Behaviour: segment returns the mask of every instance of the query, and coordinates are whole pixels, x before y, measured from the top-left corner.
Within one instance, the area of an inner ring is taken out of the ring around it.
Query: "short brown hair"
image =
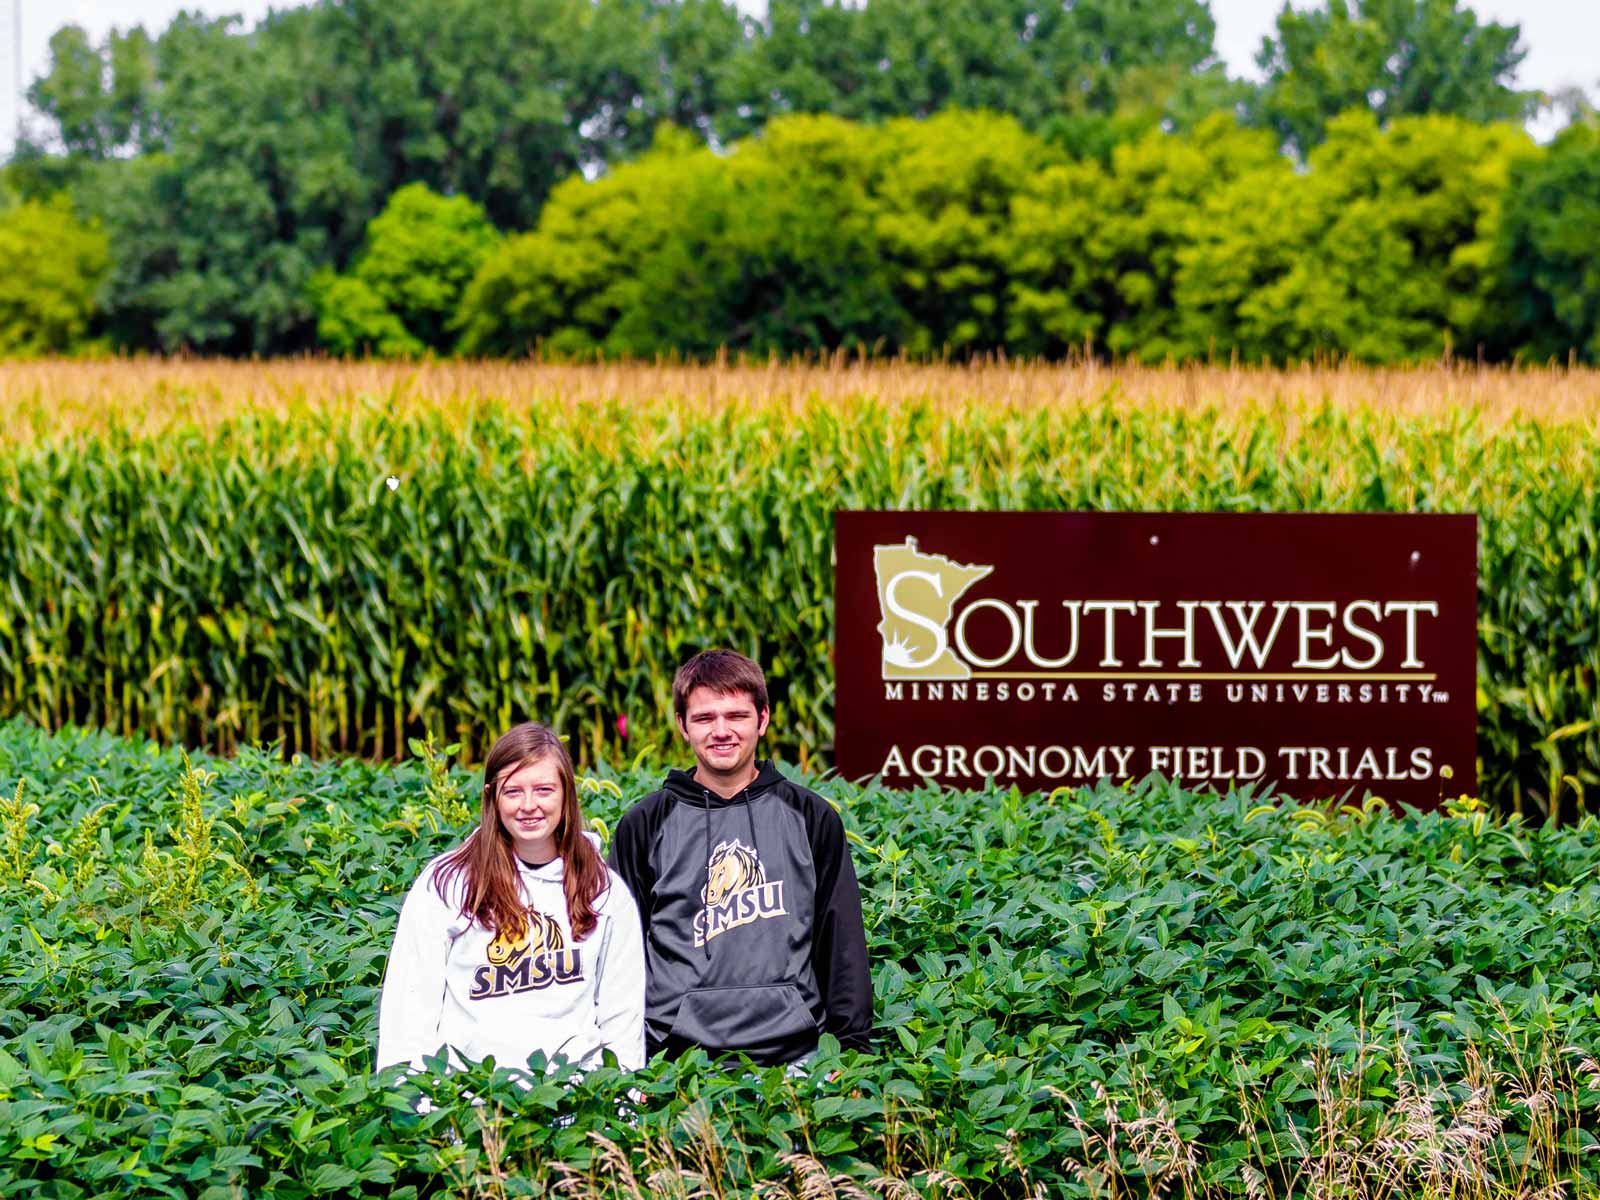
[[[676,715],[681,720],[686,717],[688,697],[696,688],[705,687],[721,695],[749,694],[758,712],[769,709],[768,695],[764,675],[760,666],[748,657],[728,649],[712,649],[697,654],[682,665],[676,673],[673,684],[673,702]]]

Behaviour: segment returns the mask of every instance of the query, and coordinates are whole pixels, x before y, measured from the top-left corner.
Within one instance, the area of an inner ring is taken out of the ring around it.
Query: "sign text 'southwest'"
[[[839,513],[836,520],[837,759],[845,776],[879,775],[890,784],[1014,782],[1035,788],[1139,777],[1151,771],[1213,786],[1269,781],[1302,797],[1367,791],[1425,806],[1475,787],[1475,517],[1454,515],[957,513]]]

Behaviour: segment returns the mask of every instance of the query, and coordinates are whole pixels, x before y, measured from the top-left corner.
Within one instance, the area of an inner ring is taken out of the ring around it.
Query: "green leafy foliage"
[[[1185,135],[1218,114],[1237,117],[1248,111],[1256,95],[1256,85],[1229,76],[1223,63],[1214,62],[1196,69],[1182,69],[1175,64],[1131,66],[1114,79],[1110,108],[1091,93],[1069,92],[1062,97],[1062,112],[1038,128],[1045,138],[1077,158],[1107,163],[1116,147],[1158,131]]]
[[[317,70],[318,47],[309,9],[280,13],[259,44],[237,34],[234,17],[212,21],[180,14],[160,39],[162,121],[169,132],[161,152],[99,163],[77,188],[81,206],[104,222],[116,261],[103,307],[113,338],[122,346],[241,354],[306,349],[315,329],[306,287],[317,269],[354,246],[370,202],[370,186],[351,162],[352,139]]]
[[[1508,287],[1515,299],[1514,330],[1528,353],[1540,358],[1576,356],[1590,363],[1600,362],[1600,122],[1592,114],[1563,130],[1543,156],[1518,162],[1513,169],[1500,232]]]
[[[554,194],[535,233],[512,241],[486,263],[463,302],[464,350],[507,352],[539,346],[561,353],[649,356],[677,351],[708,358],[723,347],[762,354],[864,348],[967,352],[998,346],[1004,338],[1005,234],[1012,195],[1039,165],[1060,156],[1008,117],[948,112],[925,121],[894,121],[877,130],[826,117],[784,117],[724,158],[670,136],[650,155],[591,184],[573,181]]]
[[[1257,62],[1268,77],[1258,101],[1261,115],[1304,155],[1324,139],[1330,120],[1351,108],[1371,111],[1383,124],[1404,115],[1441,114],[1484,123],[1529,116],[1537,97],[1511,87],[1514,72],[1524,56],[1518,26],[1481,21],[1461,0],[1330,0],[1326,6],[1296,8],[1285,3],[1277,19],[1276,37],[1265,38]]]
[[[358,261],[361,233],[389,198],[413,183],[476,205],[501,229],[530,228],[557,183],[639,155],[668,121],[698,144],[759,131],[770,112],[824,112],[875,120],[979,104],[1014,111],[1034,127],[1058,109],[1064,89],[1098,114],[1126,69],[1158,68],[1178,77],[1210,56],[1211,21],[1199,0],[1095,0],[1043,15],[1016,3],[950,6],[915,0],[863,7],[777,4],[766,23],[745,20],[723,0],[520,0],[488,6],[466,0],[324,3],[277,11],[253,30],[182,14],[155,38],[138,28],[96,41],[72,25],[53,38],[51,67],[29,91],[66,154],[59,165],[30,144],[22,179],[73,184],[76,202],[106,225],[116,262],[103,310],[115,342],[125,347],[235,354],[300,352],[316,339],[337,353],[442,351],[460,282],[481,259],[480,239],[456,217],[417,211],[414,195],[383,217]],[[798,191],[792,166],[742,172],[683,215],[692,222],[652,266],[657,287],[621,333],[597,338],[652,353],[669,328],[670,288],[682,282],[697,239],[714,232],[698,293],[713,292],[704,330],[684,329],[674,350],[725,344],[758,350],[868,345],[893,334],[897,315],[874,272],[851,269],[872,258],[860,217],[817,181]],[[482,330],[467,337],[469,348],[547,336],[515,324],[510,334]],[[548,337],[560,349],[582,352],[581,321]],[[774,305],[764,324],[747,317]]]
[[[1223,195],[1236,200],[1239,179],[1250,177],[1255,193],[1263,197],[1295,186],[1292,170],[1263,131],[1242,129],[1230,116],[1213,115],[1184,138],[1153,131],[1114,148],[1107,164],[1076,162],[1048,166],[1030,176],[1012,203],[1005,256],[1011,273],[1006,345],[1017,352],[1058,357],[1089,345],[1146,361],[1204,355],[1215,347],[1185,341],[1178,326],[1188,315],[1174,295],[1182,275],[1182,257],[1199,241],[1217,234],[1207,201]],[[1246,219],[1230,213],[1230,222]]]
[[[1214,24],[1206,6],[1196,0],[1082,0],[1070,5],[1040,5],[1021,0],[887,0],[856,6],[817,0],[773,0],[750,43],[723,71],[717,125],[724,137],[753,133],[773,117],[795,112],[824,113],[864,121],[926,116],[952,108],[1010,113],[1029,129],[1041,130],[1072,104],[1079,111],[1112,112],[1123,75],[1138,69],[1167,68],[1178,75],[1211,60]]]
[[[762,136],[742,143],[725,159],[666,129],[652,152],[591,184],[575,180],[556,190],[536,232],[512,240],[486,262],[464,299],[461,318],[466,352],[519,352],[537,347],[556,356],[691,354],[708,358],[724,347],[761,354],[869,347],[899,341],[906,325],[878,228],[882,204],[873,191],[881,183],[888,148],[868,130],[831,118],[799,117],[773,123]]]
[[[31,104],[51,121],[68,155],[94,160],[160,148],[165,142],[156,108],[158,69],[156,46],[142,26],[111,30],[98,47],[80,25],[65,25],[50,37],[50,70],[34,81],[27,94]]]
[[[624,158],[644,149],[662,112],[672,64],[662,60],[647,13],[657,5],[645,0],[513,0],[489,6],[466,0],[387,0],[383,3],[318,4],[311,11],[326,71],[334,83],[353,141],[353,162],[380,202],[406,183],[425,183],[437,193],[470,198],[501,228],[524,228],[532,223],[554,184],[584,168]]]
[[[484,263],[464,294],[459,317],[462,350],[471,354],[520,354],[538,348],[554,356],[588,357],[602,351],[620,320],[637,305],[639,266],[658,254],[682,208],[665,202],[670,196],[701,193],[714,187],[715,161],[709,154],[695,154],[696,141],[683,132],[664,126],[649,152],[589,183],[574,178],[556,187],[535,231],[509,238]]]
[[[179,425],[151,435],[111,426],[13,445],[0,463],[0,708],[54,726],[75,721],[220,747],[282,739],[289,749],[391,756],[431,729],[480,756],[497,729],[536,714],[571,734],[574,754],[588,763],[671,746],[669,679],[685,657],[712,644],[736,647],[766,665],[775,699],[774,745],[810,768],[833,740],[831,564],[835,508],[1139,511],[1459,511],[1479,514],[1480,787],[1489,800],[1532,816],[1600,796],[1600,728],[1547,740],[1600,709],[1600,651],[1592,620],[1600,599],[1600,446],[1581,422],[1475,418],[1469,409],[1404,414],[1310,403],[1182,410],[1114,405],[1009,406],[989,396],[963,404],[786,401],[767,405],[733,387],[713,408],[642,398],[504,405],[477,401],[456,418],[428,409],[391,417],[387,401],[315,402],[281,414],[246,412],[211,429]]]
[[[1599,1096],[1580,1059],[1600,1038],[1596,983],[1599,844],[1595,824],[1544,831],[1496,821],[1466,800],[1431,815],[1301,808],[1252,794],[1193,794],[1160,779],[1037,797],[1008,792],[893,794],[813,779],[842,813],[862,883],[880,1036],[873,1053],[842,1053],[830,1042],[802,1079],[689,1057],[622,1078],[606,1067],[521,1090],[493,1063],[432,1083],[372,1075],[376,998],[400,900],[423,863],[464,835],[430,800],[430,769],[289,759],[244,748],[234,760],[196,761],[146,742],[0,726],[0,791],[27,778],[37,853],[31,878],[0,877],[8,919],[0,938],[0,1193],[31,1196],[544,1194],[561,1178],[580,1197],[628,1195],[624,1173],[686,1188],[709,1178],[728,1196],[831,1173],[850,1186],[1008,1196],[1136,1194],[1152,1176],[1187,1181],[1190,1194],[1245,1194],[1252,1169],[1280,1195],[1319,1194],[1307,1182],[1339,1164],[1338,1145],[1395,1174],[1388,1196],[1445,1195],[1429,1138],[1478,1136],[1478,1181],[1594,1187],[1590,1115]],[[255,904],[220,886],[181,912],[156,907],[138,850],[156,828],[182,824],[196,795],[200,817],[261,887]],[[586,776],[584,803],[604,828],[658,779],[658,768]],[[52,846],[96,810],[99,869],[61,887]],[[1526,1104],[1527,1079],[1539,1077],[1553,1107]]]
[[[1364,111],[1336,118],[1304,171],[1279,154],[1269,133],[1215,113],[1181,136],[1154,129],[1097,159],[1072,159],[1009,117],[951,112],[867,128],[827,117],[780,117],[724,155],[669,134],[652,153],[593,182],[568,181],[551,198],[534,233],[515,238],[488,259],[464,297],[460,320],[466,352],[645,357],[678,353],[705,360],[726,349],[764,355],[869,347],[921,356],[994,352],[1057,356],[1086,349],[1147,361],[1225,357],[1282,362],[1334,356],[1381,363],[1511,352],[1515,297],[1501,253],[1500,215],[1512,170],[1542,153],[1521,130],[1448,117],[1399,117],[1384,129]],[[1582,209],[1575,175],[1546,199]],[[1574,217],[1564,253],[1576,261],[1589,227]]]
[[[465,197],[441,197],[419,182],[398,189],[368,227],[365,246],[347,275],[323,275],[313,281],[312,289],[318,313],[318,340],[337,354],[407,355],[448,349],[455,339],[449,328],[454,319],[463,290],[500,238],[479,206]]]
[[[1437,358],[1453,347],[1468,350],[1502,341],[1506,314],[1495,252],[1501,202],[1512,165],[1537,153],[1527,135],[1509,126],[1482,126],[1447,117],[1400,118],[1381,131],[1372,115],[1358,112],[1334,119],[1304,174],[1293,174],[1283,162],[1265,163],[1207,196],[1197,210],[1194,237],[1176,252],[1181,266],[1172,292],[1186,334],[1179,344],[1185,354],[1236,353],[1244,359],[1284,362],[1328,353],[1377,363]]]
[[[66,353],[84,348],[93,322],[98,295],[110,267],[108,240],[97,224],[80,223],[63,198],[50,202],[27,201],[12,207],[0,207],[0,356]]]
[[[105,230],[111,261],[91,322],[115,348],[224,354],[524,354],[570,357],[830,352],[1062,354],[1084,348],[1140,358],[1339,356],[1402,362],[1442,352],[1500,358],[1584,350],[1592,334],[1579,261],[1585,225],[1583,168],[1525,174],[1527,197],[1503,247],[1497,219],[1511,160],[1537,156],[1509,130],[1400,124],[1428,114],[1487,123],[1526,116],[1531,98],[1509,84],[1521,54],[1516,26],[1481,22],[1457,0],[1338,0],[1324,9],[1285,10],[1263,51],[1264,91],[1229,77],[1212,53],[1213,21],[1202,0],[1085,0],[1044,7],[1021,0],[776,0],[757,18],[726,0],[321,1],[274,12],[254,28],[182,13],[161,32],[58,30],[49,67],[28,92],[50,125],[47,139],[19,145],[0,190],[35,201],[69,190],[76,213]],[[1259,160],[1261,140],[1229,127],[1243,118],[1315,162],[1306,176]],[[62,332],[31,312],[4,344],[14,354],[61,348]],[[57,231],[55,262],[79,262],[70,235]],[[481,218],[515,236],[497,254]],[[1384,136],[1340,112],[1370,113]],[[1430,162],[1418,130],[1441,138]]]
[[[410,331],[381,295],[360,278],[323,269],[308,281],[308,294],[317,313],[317,334],[319,343],[333,353],[348,356],[364,355],[381,358],[407,358],[422,355],[426,347]]]
[[[233,18],[214,21],[181,14],[152,43],[140,32],[113,35],[97,46],[71,27],[58,35],[52,68],[32,89],[73,157],[96,166],[75,183],[78,203],[105,223],[117,262],[105,309],[115,340],[127,347],[237,354],[299,351],[311,345],[317,323],[307,284],[319,273],[351,263],[368,222],[397,188],[415,182],[447,195],[469,197],[505,226],[529,224],[554,182],[589,165],[643,149],[655,124],[661,64],[636,0],[527,0],[490,6],[453,0],[395,0],[389,3],[319,4],[283,9],[246,33]],[[409,286],[416,316],[433,313],[433,301],[417,290],[456,288],[448,277],[476,266],[468,255],[445,270],[439,285],[421,278]],[[377,316],[373,345],[394,347],[393,331]],[[410,333],[426,346],[442,342],[435,329]],[[135,147],[145,152],[134,159],[111,154]],[[376,309],[356,298],[359,316]]]
[[[677,215],[652,254],[636,265],[637,275],[625,284],[631,298],[608,339],[608,348],[635,355],[683,353],[706,358],[724,348],[764,355],[871,348],[893,341],[902,322],[901,309],[891,292],[883,249],[873,227],[877,211],[867,195],[876,145],[834,119],[800,118],[769,128],[756,143],[740,146],[723,170],[693,172],[698,189],[676,195]]]
[[[1006,316],[1004,302],[1009,269],[1005,248],[1013,198],[1033,174],[1061,157],[1013,120],[980,113],[953,113],[927,122],[893,121],[882,134],[885,169],[876,190],[876,237],[891,268],[895,294],[910,318],[897,340],[898,346],[920,355],[950,351],[961,354],[1003,345]]]

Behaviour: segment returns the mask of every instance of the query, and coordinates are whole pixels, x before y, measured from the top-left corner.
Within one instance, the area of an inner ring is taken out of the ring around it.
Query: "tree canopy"
[[[79,223],[66,202],[28,201],[0,211],[0,356],[57,353],[77,348],[85,339],[110,261],[107,238],[100,229]]]
[[[1600,362],[1600,122],[1590,116],[1566,128],[1544,155],[1521,160],[1512,171],[1499,234],[1515,328],[1523,337],[1528,352],[1540,358],[1581,354],[1588,362]]]
[[[1516,69],[1525,55],[1517,26],[1482,21],[1458,0],[1327,0],[1326,7],[1296,9],[1286,2],[1277,19],[1276,34],[1265,39],[1257,60],[1267,77],[1260,99],[1260,112],[1266,121],[1303,154],[1323,140],[1331,120],[1344,111],[1366,107],[1384,124],[1400,116],[1432,114],[1452,115],[1479,122],[1519,119],[1529,115],[1538,97],[1512,87]]]
[[[1458,0],[1340,0],[1282,11],[1261,52],[1262,85],[1231,79],[1216,57],[1207,0],[773,0],[758,18],[724,0],[319,0],[274,12],[255,26],[183,13],[161,31],[118,30],[97,41],[70,25],[53,36],[51,65],[28,93],[46,122],[0,172],[0,191],[74,247],[99,237],[107,261],[63,251],[93,282],[86,314],[17,343],[219,353],[435,353],[710,354],[723,347],[768,354],[859,346],[912,352],[1061,354],[1077,347],[1147,359],[1225,353],[1274,358],[1319,353],[1405,359],[1465,347],[1491,354],[1599,352],[1587,262],[1596,258],[1585,103],[1566,97],[1576,131],[1544,155],[1513,127],[1534,99],[1514,85],[1523,50],[1516,26],[1482,21]]]

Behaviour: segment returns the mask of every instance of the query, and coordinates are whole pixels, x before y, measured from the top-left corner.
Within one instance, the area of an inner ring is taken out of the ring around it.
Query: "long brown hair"
[[[564,887],[571,932],[577,941],[587,937],[596,926],[595,902],[607,883],[606,870],[597,850],[583,834],[584,825],[571,760],[559,737],[544,724],[530,721],[511,728],[496,741],[485,762],[480,825],[465,842],[443,860],[433,883],[442,899],[459,876],[463,884],[462,914],[495,931],[524,929],[527,912],[519,890],[515,855],[511,840],[499,817],[497,800],[500,779],[524,766],[554,757],[563,795],[561,819],[556,835],[557,851],[564,863]]]

